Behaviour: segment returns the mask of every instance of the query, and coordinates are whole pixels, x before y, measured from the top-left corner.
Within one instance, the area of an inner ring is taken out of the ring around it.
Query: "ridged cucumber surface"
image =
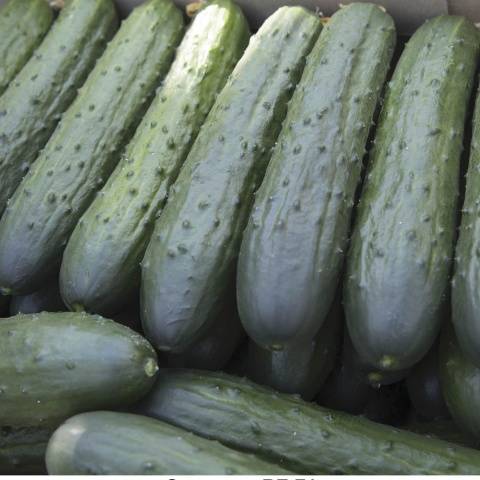
[[[428,440],[421,436],[374,423],[362,418],[318,407],[291,396],[278,393],[245,380],[223,374],[180,370],[164,370],[159,376],[159,381],[143,402],[139,410],[147,414],[176,425],[205,437],[218,440],[229,446],[270,458],[274,461],[281,462],[284,467],[305,474],[337,473],[354,474],[480,474],[480,452],[437,440]]]
[[[0,96],[5,91],[8,85],[25,64],[50,28],[53,20],[53,12],[45,0],[9,0],[0,10]]]
[[[480,39],[476,27],[464,17],[442,16],[427,22],[415,33],[406,46],[390,82],[370,158],[370,164],[360,202],[348,257],[344,298],[348,328],[356,350],[364,360],[380,369],[393,371],[411,367],[427,353],[439,331],[442,319],[440,314],[448,287],[455,232],[460,168],[464,126],[478,58]]]
[[[26,294],[38,289],[47,278],[58,272],[63,251],[69,237],[80,218],[119,161],[120,155],[146,110],[157,86],[169,68],[177,45],[183,34],[183,16],[170,0],[150,0],[135,9],[125,21],[81,89],[75,101],[68,110],[43,151],[15,193],[0,222],[0,288],[14,294]],[[102,221],[109,223],[110,218],[104,217]]]
[[[61,272],[62,295],[69,306],[81,306],[88,311],[104,314],[116,313],[140,286],[140,265],[152,232],[152,227],[166,200],[169,187],[174,181],[185,158],[218,94],[241,55],[249,39],[248,25],[240,9],[228,0],[208,1],[196,15],[177,51],[175,61],[156,97],[126,150],[124,157],[99,195],[93,202],[72,234],[63,257]]]
[[[373,116],[388,72],[396,41],[395,27],[392,18],[376,5],[357,3],[341,8],[327,24],[308,59],[302,78],[293,96],[284,125],[261,186],[255,198],[254,210],[243,238],[238,265],[238,298],[240,314],[244,327],[257,344],[277,350],[299,342],[310,342],[321,327],[332,305],[342,269],[355,193],[359,182],[363,158]]]
[[[0,321],[0,336],[2,343],[0,354],[0,425],[13,427],[56,426],[71,415],[92,409],[123,407],[141,398],[151,387],[157,370],[156,353],[144,338],[127,328],[107,319],[82,313],[42,313],[31,315],[19,315]]]
[[[218,315],[227,288],[235,274],[235,265],[242,233],[247,222],[254,193],[260,183],[287,109],[287,104],[303,69],[305,59],[321,29],[321,22],[315,15],[300,7],[282,7],[271,16],[251,40],[249,45],[217,99],[196,140],[175,183],[170,190],[169,201],[157,222],[142,264],[141,311],[145,333],[159,350],[183,351],[203,333]]]
[[[57,126],[63,113],[70,105],[77,95],[77,90],[84,82],[94,65],[96,60],[104,51],[107,43],[116,31],[118,20],[112,0],[68,0],[52,27],[40,45],[0,98],[0,214],[4,211],[9,200]]]
[[[30,294],[19,296],[13,296],[10,301],[9,308],[10,315],[16,315],[20,313],[29,314],[44,312],[57,312],[66,311],[67,309],[61,297],[57,278],[46,284],[44,287]]]
[[[77,415],[66,422],[54,433],[48,445],[46,457],[47,468],[50,475],[107,475],[111,474],[136,475],[242,475],[291,474],[286,469],[260,459],[251,454],[243,453],[232,450],[216,442],[202,438],[168,424],[147,417],[125,413],[100,411]]]

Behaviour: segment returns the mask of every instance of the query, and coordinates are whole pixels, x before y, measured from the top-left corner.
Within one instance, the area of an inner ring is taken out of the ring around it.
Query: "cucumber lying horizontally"
[[[49,29],[53,20],[53,13],[46,0],[9,0],[0,10],[0,96],[5,90],[10,82],[26,63]]]
[[[116,313],[129,298],[138,290],[140,282],[140,264],[152,232],[152,226],[166,200],[169,187],[173,182],[215,99],[244,50],[249,38],[248,26],[242,12],[229,0],[215,0],[207,2],[196,16],[177,52],[175,61],[155,99],[126,150],[124,157],[99,195],[92,204],[73,233],[64,254],[61,271],[62,295],[69,306],[103,314]]]
[[[17,190],[0,222],[0,288],[15,295],[30,293],[42,286],[45,280],[57,273],[67,240],[82,215],[119,161],[121,151],[130,138],[147,107],[156,87],[169,68],[177,45],[183,35],[183,19],[181,13],[170,0],[149,0],[135,9],[125,21],[82,87],[75,101],[68,110],[46,146]],[[102,219],[109,223],[109,218]]]
[[[112,474],[133,475],[241,475],[291,474],[285,468],[264,461],[252,455],[232,450],[216,442],[202,438],[170,425],[146,417],[125,413],[103,412],[93,412],[75,416],[62,425],[53,435],[48,445],[46,457],[47,468],[50,475],[91,475],[95,474],[108,475]]]
[[[83,83],[117,28],[118,20],[112,0],[68,0],[51,29],[33,55],[0,98],[0,214],[3,213],[9,199],[57,126],[62,114],[70,105],[77,94],[77,90]]]
[[[20,313],[29,314],[44,312],[55,312],[66,311],[67,309],[61,297],[59,289],[58,280],[55,278],[40,289],[30,294],[22,296],[13,296],[10,302],[9,311],[12,316]]]
[[[355,192],[360,179],[361,167],[371,123],[386,77],[396,41],[393,19],[376,5],[358,3],[341,8],[327,24],[310,55],[302,78],[293,96],[285,122],[263,182],[255,198],[255,206],[243,239],[238,266],[238,297],[241,320],[250,337],[261,346],[277,350],[296,343],[311,341],[323,323],[332,304],[342,268]]]
[[[140,411],[208,438],[216,439],[229,446],[270,458],[290,469],[305,474],[338,473],[377,474],[480,474],[480,452],[373,423],[362,418],[314,406],[291,396],[278,393],[244,380],[222,374],[181,370],[162,370],[158,382],[139,408]]]
[[[348,328],[355,347],[362,358],[378,368],[392,371],[410,367],[419,361],[430,349],[439,330],[443,318],[440,314],[447,289],[455,234],[456,210],[459,188],[460,159],[465,121],[479,53],[480,38],[474,25],[464,17],[442,16],[429,21],[416,32],[405,48],[388,89],[370,159],[370,165],[360,203],[348,258],[344,298]]]
[[[0,426],[55,426],[73,414],[93,409],[123,407],[141,398],[151,387],[157,370],[156,353],[145,339],[131,330],[112,321],[82,313],[43,313],[31,315],[19,315],[0,321],[0,335],[1,341],[0,359]]]
[[[201,336],[218,315],[225,293],[235,272],[235,262],[243,229],[247,222],[254,193],[262,179],[273,146],[286,113],[288,101],[301,74],[305,60],[321,28],[320,19],[301,7],[285,7],[279,9],[269,18],[251,41],[244,55],[237,65],[207,118],[188,156],[175,184],[170,190],[169,200],[157,223],[142,264],[142,285],[141,289],[142,319],[145,332],[158,349],[178,351],[183,350]]]

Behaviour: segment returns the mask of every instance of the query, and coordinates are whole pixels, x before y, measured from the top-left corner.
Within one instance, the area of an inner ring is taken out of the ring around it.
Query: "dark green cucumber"
[[[334,305],[326,320],[313,340],[292,345],[280,351],[271,351],[256,345],[254,341],[250,339],[247,361],[247,376],[258,383],[267,385],[281,392],[294,394],[298,394],[306,400],[311,400],[318,393],[334,366],[340,350],[343,327],[343,317],[339,300]]]
[[[0,427],[0,474],[5,475],[23,475],[46,474],[45,459],[45,454],[48,441],[54,430],[43,428],[22,428]]]
[[[40,289],[30,294],[22,296],[13,296],[10,302],[9,311],[12,316],[20,313],[29,314],[44,312],[55,312],[66,311],[67,309],[61,297],[59,289],[58,280],[55,278]]]
[[[46,279],[57,273],[66,243],[78,221],[118,162],[123,148],[129,140],[147,107],[156,87],[166,73],[173,59],[175,49],[183,34],[183,16],[170,0],[149,0],[135,9],[125,21],[82,87],[75,101],[65,114],[48,143],[15,193],[0,222],[0,288],[15,295],[31,293],[41,287]],[[103,221],[111,221],[105,217]]]
[[[480,474],[480,452],[406,432],[390,427],[374,423],[362,418],[315,406],[292,396],[276,393],[269,389],[238,378],[216,373],[180,370],[165,370],[160,373],[158,382],[140,406],[139,411],[168,422],[205,437],[216,439],[229,446],[270,458],[274,461],[281,462],[284,467],[305,474],[337,473],[376,474]]]
[[[473,364],[465,355],[461,350],[451,325],[447,325],[442,333],[440,346],[439,359],[439,366],[440,380],[444,397],[449,411],[456,424],[463,430],[472,435],[476,438],[480,440],[480,412],[478,407],[480,403],[480,369]]]
[[[56,426],[71,415],[92,409],[121,407],[136,401],[150,389],[157,369],[156,354],[150,345],[144,338],[125,327],[103,318],[82,313],[43,313],[30,315],[19,315],[0,321],[0,336],[2,343],[0,354],[0,425],[16,427],[25,426]]]
[[[188,156],[176,182],[170,190],[169,201],[156,224],[142,264],[141,311],[145,333],[159,350],[182,351],[200,337],[218,315],[227,289],[235,272],[235,265],[242,233],[247,223],[254,192],[260,183],[287,109],[287,103],[301,74],[305,60],[321,28],[320,19],[301,7],[279,8],[263,25],[252,40],[211,110]]]
[[[9,0],[0,10],[0,96],[5,91],[8,85],[29,59],[48,31],[53,20],[53,11],[45,0]]]
[[[348,257],[344,299],[348,328],[355,347],[362,358],[377,368],[393,371],[411,367],[427,353],[437,336],[442,320],[440,313],[448,287],[455,230],[461,154],[464,128],[479,52],[479,35],[474,25],[464,17],[442,16],[429,21],[418,30],[407,44],[390,82],[370,158],[370,165],[360,202]]]
[[[475,111],[473,121],[473,129],[466,187],[465,198],[462,211],[462,217],[458,242],[456,247],[455,266],[455,272],[452,284],[452,317],[458,341],[463,351],[476,366],[480,368],[480,248],[480,229],[479,214],[480,180],[480,89],[477,95]]]
[[[229,0],[208,1],[196,16],[177,52],[175,61],[155,99],[127,148],[124,158],[117,167],[99,196],[93,202],[72,234],[63,257],[61,272],[61,286],[63,298],[69,306],[103,314],[116,313],[140,286],[140,265],[152,232],[154,222],[165,202],[169,187],[174,181],[215,99],[241,55],[249,39],[248,25],[240,9]]]
[[[47,470],[50,475],[91,475],[95,474],[108,475],[242,475],[291,474],[286,469],[260,459],[250,454],[238,452],[213,441],[202,438],[170,425],[147,417],[125,413],[108,412],[104,411],[80,414],[70,419],[56,430],[49,442],[46,457]]]
[[[430,351],[412,370],[407,378],[407,387],[409,396],[413,406],[416,411],[422,418],[432,420],[449,418],[449,413],[443,395],[439,377],[438,352],[438,342],[436,342]]]
[[[332,305],[342,269],[354,197],[360,178],[362,162],[373,116],[388,72],[396,41],[395,27],[392,18],[376,5],[357,3],[340,9],[326,25],[310,55],[302,78],[293,96],[285,122],[263,182],[255,198],[254,211],[244,235],[238,265],[238,301],[242,322],[250,337],[259,345],[277,350],[299,342],[310,342],[321,327]]]
[[[77,95],[77,90],[84,82],[94,65],[96,60],[103,52],[107,43],[117,29],[118,21],[112,0],[69,0],[39,47],[0,98],[0,215],[4,211],[11,196],[55,129],[63,113],[70,105]]]

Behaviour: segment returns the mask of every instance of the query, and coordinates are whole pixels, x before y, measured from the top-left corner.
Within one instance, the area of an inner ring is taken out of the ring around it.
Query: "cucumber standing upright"
[[[0,98],[0,215],[4,210],[8,201],[57,126],[62,114],[70,105],[77,95],[77,90],[84,82],[94,65],[96,60],[104,51],[107,43],[116,31],[118,24],[118,20],[112,0],[68,0],[51,29],[33,55]]]
[[[69,306],[103,314],[116,313],[140,287],[140,263],[151,235],[154,222],[167,197],[169,187],[173,182],[215,99],[241,55],[249,39],[248,25],[240,9],[229,0],[208,1],[194,19],[177,52],[175,61],[155,99],[127,148],[124,156],[99,196],[95,199],[72,234],[63,257],[61,272],[62,295]]]
[[[0,96],[5,90],[10,82],[26,63],[49,29],[53,20],[53,12],[45,0],[9,0],[0,10]]]
[[[442,322],[441,310],[447,293],[455,233],[461,155],[465,120],[472,89],[479,51],[479,35],[474,25],[464,17],[442,16],[427,22],[415,33],[406,46],[390,82],[370,158],[370,165],[359,205],[347,263],[344,298],[348,328],[355,348],[364,360],[380,369],[393,371],[411,367],[425,355],[432,345]]]
[[[227,289],[234,275],[235,262],[243,229],[247,221],[254,192],[260,183],[287,109],[287,103],[302,72],[305,60],[321,28],[320,19],[301,7],[284,7],[276,11],[263,25],[251,41],[209,114],[188,156],[176,182],[170,189],[169,200],[157,223],[142,263],[141,310],[143,326],[148,338],[161,350],[181,351],[196,340],[218,315]]]
[[[376,5],[357,3],[340,9],[326,25],[310,56],[302,78],[293,96],[285,122],[263,182],[255,198],[254,210],[244,235],[238,265],[238,294],[240,315],[246,331],[260,346],[277,350],[299,342],[310,342],[323,323],[332,305],[342,268],[355,192],[360,179],[361,167],[371,123],[385,81],[396,40],[393,19]]]
[[[81,216],[105,182],[118,162],[120,155],[146,110],[157,86],[166,73],[173,59],[174,52],[183,34],[183,16],[170,0],[149,0],[135,9],[125,21],[86,81],[73,104],[68,110],[43,151],[16,191],[0,222],[0,287],[4,293],[27,294],[41,287],[45,280],[57,273],[66,243]],[[102,218],[108,223],[110,218]]]

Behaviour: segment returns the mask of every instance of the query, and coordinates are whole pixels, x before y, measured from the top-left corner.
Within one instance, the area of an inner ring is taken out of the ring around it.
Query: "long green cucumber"
[[[301,7],[285,7],[277,10],[263,25],[252,40],[211,110],[187,158],[176,182],[170,190],[169,201],[159,218],[142,263],[141,308],[143,326],[147,336],[158,349],[178,351],[185,349],[205,331],[218,314],[230,281],[235,274],[235,265],[242,233],[247,223],[254,192],[260,183],[287,109],[287,103],[301,74],[305,60],[321,28],[320,19]]]
[[[335,303],[319,331],[313,340],[298,343],[285,348],[280,351],[271,351],[256,345],[254,341],[250,339],[247,360],[247,376],[259,384],[267,385],[278,391],[286,393],[297,394],[306,400],[310,400],[314,398],[335,366],[340,348],[343,328],[343,318],[340,301]]]
[[[291,474],[286,469],[260,459],[251,454],[243,453],[230,449],[217,442],[205,439],[165,423],[147,417],[125,413],[105,412],[82,413],[70,419],[55,431],[49,443],[46,456],[47,467],[49,475],[90,475],[94,474],[153,475],[229,475]]]
[[[138,408],[141,412],[168,422],[205,437],[216,439],[229,446],[270,458],[288,468],[303,474],[339,473],[374,474],[480,474],[480,452],[460,447],[438,440],[430,440],[418,435],[371,422],[365,419],[323,408],[304,402],[296,397],[278,393],[245,380],[219,373],[179,370],[162,370],[157,384]]]
[[[452,325],[447,325],[442,333],[440,346],[439,359],[439,366],[440,380],[444,397],[449,411],[453,419],[460,428],[480,440],[480,414],[478,406],[480,401],[480,371],[461,350],[454,331]]]
[[[388,72],[396,41],[395,27],[392,18],[377,6],[372,4],[355,3],[339,10],[326,25],[309,57],[303,76],[293,96],[285,122],[263,182],[255,198],[254,211],[244,235],[238,265],[238,296],[240,316],[246,330],[257,344],[277,350],[299,342],[310,342],[323,323],[332,305],[342,269],[354,197],[360,178],[362,162],[373,116]]]
[[[84,215],[72,234],[63,257],[61,272],[62,295],[69,306],[103,314],[116,313],[140,286],[140,265],[152,232],[154,222],[165,202],[168,192],[215,99],[241,55],[249,39],[248,25],[240,9],[229,0],[208,1],[196,16],[177,52],[175,61],[155,99],[127,148],[124,157],[101,192]]]
[[[0,474],[5,475],[29,475],[40,474],[44,475],[46,473],[45,460],[45,455],[48,441],[53,432],[53,429],[41,428],[22,428],[0,427]]]
[[[48,31],[53,21],[53,12],[45,0],[9,0],[0,10],[0,96],[5,91],[8,85],[29,59]]]
[[[116,31],[118,20],[112,0],[69,0],[43,41],[0,98],[0,214],[4,212],[9,200],[57,126],[63,113],[70,105],[77,95],[77,90],[84,82],[94,65],[96,60],[103,52],[107,43]]]
[[[120,153],[129,140],[147,107],[156,87],[166,73],[173,59],[175,49],[183,34],[183,16],[170,0],[149,0],[135,9],[125,21],[82,87],[75,101],[68,110],[46,146],[15,193],[0,222],[0,288],[16,295],[30,293],[42,286],[45,280],[58,272],[63,251],[69,237],[80,218],[119,161]],[[103,221],[111,221],[105,217]]]
[[[440,314],[448,286],[455,233],[456,211],[459,188],[460,161],[465,120],[477,64],[480,42],[478,31],[472,23],[463,17],[441,16],[426,23],[415,33],[406,46],[390,83],[376,133],[375,144],[370,156],[370,164],[360,202],[348,257],[344,298],[348,328],[355,347],[363,359],[380,369],[395,370],[411,367],[427,353],[439,331],[442,319]]]
[[[149,390],[154,380],[157,367],[155,351],[145,339],[131,330],[112,321],[82,313],[42,313],[30,315],[19,315],[0,321],[0,336],[2,340],[0,352],[0,425],[13,427],[56,426],[71,415],[93,409],[122,407],[136,401]]]
[[[59,289],[58,281],[56,278],[49,282],[42,288],[30,294],[19,296],[13,296],[10,301],[9,310],[11,316],[16,315],[20,313],[29,314],[44,312],[55,312],[66,311],[67,309],[61,297]]]

